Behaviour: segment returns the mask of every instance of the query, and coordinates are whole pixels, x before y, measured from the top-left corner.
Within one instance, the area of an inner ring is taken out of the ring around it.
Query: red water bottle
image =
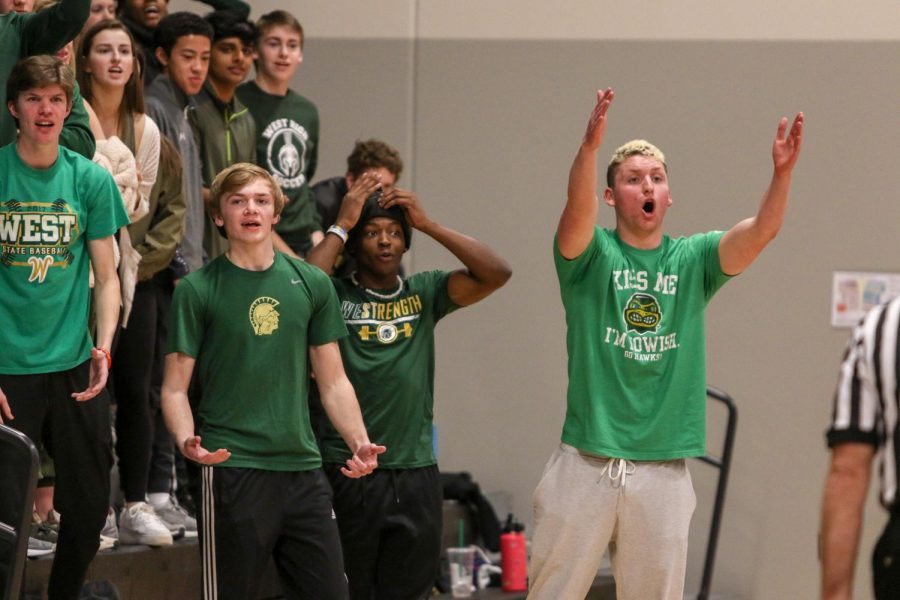
[[[513,514],[509,514],[504,530],[500,537],[501,561],[501,587],[504,592],[514,592],[527,591],[527,567],[526,544],[523,525],[514,520]]]

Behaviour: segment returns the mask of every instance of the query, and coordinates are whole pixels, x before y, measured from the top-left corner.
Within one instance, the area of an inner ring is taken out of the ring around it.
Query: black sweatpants
[[[334,506],[337,517],[352,600],[419,600],[429,595],[438,576],[442,523],[442,489],[437,465],[408,469],[378,468],[371,475],[358,479],[350,479],[341,474],[339,464],[327,463],[325,469],[334,492]]]
[[[348,596],[338,531],[331,502],[331,490],[321,469],[305,471],[271,471],[256,469],[203,466],[200,536],[203,567],[203,599],[208,600],[228,599],[241,600],[254,599],[269,560],[273,557],[287,600],[345,600]]]
[[[872,561],[874,590],[876,600],[895,600],[900,597],[900,514],[893,513],[874,549]]]
[[[169,277],[159,273],[155,278],[137,283],[128,325],[120,331],[114,356],[112,376],[116,404],[116,452],[118,457],[121,486],[126,502],[144,501],[147,494],[156,415],[159,407],[152,407],[151,391],[154,381],[160,381],[165,348],[168,316],[172,297],[172,285]],[[163,481],[167,487],[171,478],[170,472]]]
[[[48,597],[52,600],[70,600],[78,597],[87,569],[99,546],[99,534],[105,523],[110,493],[109,475],[112,462],[111,435],[109,413],[109,396],[105,390],[91,400],[79,402],[70,397],[73,392],[81,392],[88,387],[90,360],[67,371],[33,375],[0,375],[0,387],[6,395],[15,419],[6,424],[24,433],[37,444],[41,441],[55,462],[56,475],[54,498],[55,509],[62,515],[56,552],[49,580]]]

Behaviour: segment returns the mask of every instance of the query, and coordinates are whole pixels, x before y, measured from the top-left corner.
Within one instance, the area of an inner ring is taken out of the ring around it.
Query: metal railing
[[[20,432],[0,424],[0,498],[0,538],[4,554],[0,559],[4,564],[0,565],[0,597],[4,600],[17,600],[20,594],[25,561],[26,559],[33,498],[38,476],[38,455],[34,445],[29,438]]]
[[[726,430],[720,457],[715,457],[708,454],[697,459],[719,469],[719,475],[708,540],[700,590],[697,595],[697,600],[708,600],[713,573],[727,485],[729,475],[737,421],[737,409],[733,400],[728,394],[713,387],[707,387],[707,398],[724,404],[728,413]]]

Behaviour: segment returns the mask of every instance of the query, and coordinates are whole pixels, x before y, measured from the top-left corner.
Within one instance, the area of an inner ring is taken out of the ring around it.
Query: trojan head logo
[[[646,294],[634,293],[628,301],[624,311],[624,318],[626,322],[628,330],[638,331],[638,333],[653,332],[657,331],[660,320],[662,316],[658,302],[653,296]]]
[[[259,297],[251,305],[249,312],[249,316],[254,332],[257,336],[266,335],[271,335],[278,327],[278,322],[279,314],[275,307],[280,304],[278,301],[270,297]]]
[[[281,147],[278,151],[278,164],[282,173],[289,177],[295,176],[300,170],[300,155],[292,140],[292,135],[289,129],[282,134],[283,143]]]
[[[308,145],[309,135],[305,128],[290,119],[277,119],[270,124],[263,133],[263,137],[268,140],[266,155],[268,169],[281,187],[288,189],[300,188],[306,181],[304,173],[309,150]]]

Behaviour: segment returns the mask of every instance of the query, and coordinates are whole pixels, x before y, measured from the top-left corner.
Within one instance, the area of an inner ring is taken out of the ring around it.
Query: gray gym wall
[[[601,161],[628,138],[648,137],[667,153],[674,204],[666,219],[672,235],[726,228],[754,213],[771,175],[771,144],[779,118],[805,111],[804,151],[795,172],[792,199],[783,231],[748,271],[725,286],[708,309],[708,381],[735,397],[741,414],[713,590],[743,600],[812,598],[818,591],[817,529],[828,454],[824,442],[836,372],[848,332],[828,325],[832,270],[898,271],[900,124],[897,115],[900,81],[896,67],[900,5],[884,0],[858,5],[797,0],[715,3],[702,1],[609,3],[589,2],[394,0],[372,3],[318,0],[289,5],[307,29],[305,56],[294,87],[317,103],[322,117],[320,162],[315,180],[344,173],[345,158],[357,138],[380,137],[399,147],[407,164],[399,185],[415,189],[432,218],[487,242],[512,263],[515,274],[507,286],[482,303],[448,317],[438,328],[436,414],[442,470],[470,470],[485,491],[511,493],[513,510],[531,526],[531,493],[559,437],[565,409],[566,368],[565,325],[551,253],[552,236],[564,201],[567,173],[599,86],[616,88]],[[698,498],[686,589],[698,589],[715,482],[713,469],[694,460],[692,470]],[[885,519],[872,486],[857,571],[856,598],[871,598],[869,552]],[[413,241],[411,264],[415,270],[456,267],[457,262],[438,245],[418,234]],[[724,419],[718,410],[709,414],[710,449],[719,447]],[[270,0],[253,3],[253,18],[282,5]],[[171,6],[205,12],[203,4],[181,0]],[[599,222],[611,226],[614,214],[604,205]]]

